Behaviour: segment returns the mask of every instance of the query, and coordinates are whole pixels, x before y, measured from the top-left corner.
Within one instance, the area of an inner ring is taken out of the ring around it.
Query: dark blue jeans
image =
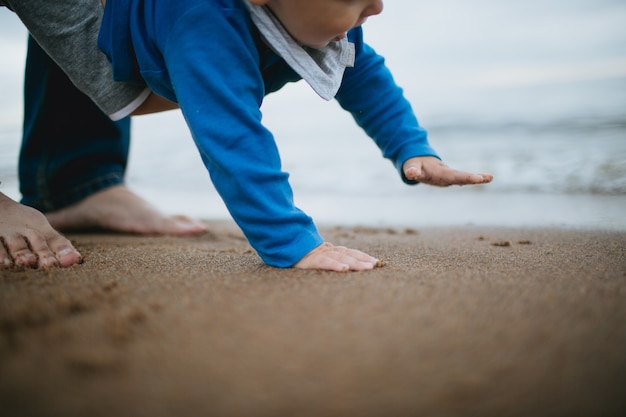
[[[19,160],[19,177],[22,203],[44,212],[57,210],[77,202],[96,192],[111,186],[123,183],[130,143],[130,117],[114,123],[91,100],[74,86],[63,72],[47,55],[33,39],[29,37],[24,90],[24,114],[23,137]]]

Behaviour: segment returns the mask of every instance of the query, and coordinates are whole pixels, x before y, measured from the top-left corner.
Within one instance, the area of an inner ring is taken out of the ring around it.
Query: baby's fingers
[[[462,185],[471,185],[489,183],[494,177],[490,174],[477,174],[454,170],[449,170],[439,174],[435,174],[429,177],[425,182],[429,184],[439,186]]]
[[[335,271],[337,272],[369,270],[374,268],[378,260],[360,251],[339,246],[334,246],[329,243],[324,243],[313,250],[295,265],[296,268],[303,269],[317,269]]]
[[[449,169],[429,170],[419,169],[415,167],[411,167],[405,170],[405,176],[410,180],[435,186],[442,186],[476,184],[485,182],[485,178],[479,175],[457,171]]]
[[[455,170],[450,168],[439,160],[429,157],[422,158],[414,158],[408,161],[405,166],[404,171],[406,178],[410,180],[436,186],[465,185],[489,183],[494,177],[490,174],[477,174]]]

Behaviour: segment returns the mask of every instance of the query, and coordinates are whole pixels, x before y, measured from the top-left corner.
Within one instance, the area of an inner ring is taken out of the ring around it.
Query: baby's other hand
[[[360,251],[340,246],[335,246],[329,243],[324,243],[317,247],[310,252],[302,259],[294,265],[295,268],[304,269],[317,269],[334,271],[338,272],[372,270],[379,261],[375,258],[368,255]]]
[[[434,157],[428,156],[423,157],[415,157],[410,159],[405,162],[403,167],[404,173],[407,179],[431,185],[444,187],[452,185],[468,185],[490,183],[494,176],[490,174],[476,174],[455,170],[450,168],[440,160]]]

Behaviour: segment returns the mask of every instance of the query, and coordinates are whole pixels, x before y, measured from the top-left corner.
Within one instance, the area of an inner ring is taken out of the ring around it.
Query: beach
[[[364,24],[365,40],[383,56],[442,160],[457,170],[494,174],[494,182],[482,186],[439,188],[406,185],[372,140],[336,102],[321,100],[305,82],[290,84],[262,102],[263,124],[274,134],[297,206],[313,218],[328,242],[364,250],[384,261],[376,270],[359,273],[336,273],[273,268],[264,265],[235,225],[211,181],[180,111],[134,117],[125,184],[163,213],[206,219],[210,233],[191,238],[89,232],[66,234],[84,256],[84,263],[61,270],[0,270],[0,413],[1,417],[340,416],[626,416],[626,128],[626,2],[615,0],[567,0],[515,2],[427,0],[416,2],[385,2],[385,11]],[[0,192],[21,199],[18,165],[24,112],[23,91],[27,31],[13,13],[0,7]]]
[[[321,229],[327,241],[360,249],[381,258],[383,266],[364,273],[334,273],[265,267],[232,221],[208,221],[210,233],[195,238],[153,237],[99,233],[68,235],[84,256],[84,263],[65,269],[37,270],[0,270],[0,402],[3,416],[362,416],[557,416],[624,415],[626,378],[626,233],[619,231],[546,228],[463,227],[389,228],[332,226]]]

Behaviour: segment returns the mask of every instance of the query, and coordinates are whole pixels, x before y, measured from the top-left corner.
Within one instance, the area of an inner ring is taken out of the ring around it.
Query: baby
[[[419,125],[411,107],[394,81],[382,57],[363,41],[362,25],[369,16],[379,14],[383,7],[381,0],[162,0],[107,0],[98,44],[110,59],[115,80],[147,85],[153,92],[179,105],[204,163],[216,188],[234,219],[264,262],[270,266],[344,271],[373,269],[378,260],[360,251],[332,245],[321,237],[312,219],[295,206],[287,174],[281,170],[280,158],[272,133],[263,126],[260,108],[265,95],[278,90],[287,83],[304,79],[324,100],[335,98],[375,142],[385,157],[391,160],[405,183],[421,182],[441,186],[489,183],[493,176],[473,174],[454,170],[443,164],[428,143],[426,131]]]

